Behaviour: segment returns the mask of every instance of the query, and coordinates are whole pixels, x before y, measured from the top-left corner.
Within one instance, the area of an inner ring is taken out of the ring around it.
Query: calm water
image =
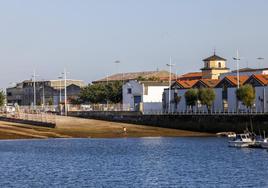
[[[0,141],[0,187],[268,187],[268,151],[259,149],[239,149],[227,147],[227,139],[213,138],[138,138],[136,139],[63,139],[39,140],[7,141]]]

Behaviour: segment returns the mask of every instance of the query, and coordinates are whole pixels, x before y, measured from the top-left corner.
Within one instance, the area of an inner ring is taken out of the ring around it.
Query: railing
[[[56,122],[56,115],[51,113],[45,113],[41,112],[43,113],[30,114],[32,113],[8,113],[2,114],[2,118],[3,117],[9,118],[22,120],[33,121],[38,122],[51,123],[55,124]]]
[[[130,105],[116,104],[91,104],[89,105],[69,105],[68,110],[71,111],[131,111]]]
[[[164,110],[146,110],[148,111],[144,111],[143,114],[148,115],[168,115],[166,114],[175,115],[246,115],[263,114],[267,114],[267,112],[260,111],[254,110],[250,110],[246,111],[242,110],[238,111],[234,110],[220,111],[222,110],[213,110],[209,111],[203,110],[188,110],[180,111],[170,110],[172,111]]]

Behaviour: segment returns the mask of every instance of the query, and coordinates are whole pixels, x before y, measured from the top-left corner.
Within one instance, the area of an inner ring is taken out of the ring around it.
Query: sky
[[[83,80],[87,83],[106,76],[120,72],[148,71],[168,69],[166,65],[171,55],[174,65],[173,72],[179,74],[200,70],[203,65],[202,59],[212,55],[215,48],[217,54],[227,59],[229,68],[234,69],[236,65],[232,59],[238,48],[241,58],[241,67],[268,67],[268,0],[263,0],[0,0],[0,88],[4,88],[21,81],[32,78],[34,68],[39,79],[57,79],[65,67],[69,71],[68,78]],[[256,57],[264,57],[263,61],[258,61]],[[119,59],[120,64],[113,63]]]

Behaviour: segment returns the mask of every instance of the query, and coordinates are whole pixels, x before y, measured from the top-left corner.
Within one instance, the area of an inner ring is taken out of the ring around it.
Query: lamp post
[[[169,99],[168,103],[169,101],[168,109],[168,113],[170,113],[171,105],[171,73],[172,69],[171,71],[172,67],[173,66],[176,64],[172,64],[172,59],[170,55],[170,60],[169,64],[165,64],[169,67],[169,94],[168,101]]]
[[[33,98],[34,98],[33,103],[34,111],[36,108],[36,77],[40,75],[36,75],[35,69],[32,76],[33,80],[33,91],[34,95]]]
[[[257,60],[259,60],[260,64],[259,62],[258,67],[260,70],[261,66],[261,61],[265,59],[262,57],[258,57]]]
[[[119,63],[120,65],[121,61],[117,60],[114,62],[117,66],[117,71],[119,75]],[[122,73],[122,85],[124,81],[124,73]]]
[[[69,115],[66,113],[68,113],[67,106],[67,73],[70,73],[66,71],[66,68],[64,68],[64,72],[62,73],[64,76],[64,94],[65,98],[64,96],[65,110],[65,116]]]
[[[43,78],[43,89],[42,87],[43,91],[42,90],[43,94],[42,92],[43,101],[42,99],[43,107],[45,106],[45,80]]]
[[[62,87],[61,83],[63,76],[59,76],[58,78],[60,83],[59,84],[59,104],[60,106],[62,95],[61,93]]]
[[[240,59],[238,49],[237,52],[236,57],[234,57],[232,58],[236,61],[237,67],[237,87],[239,90],[240,85],[239,78],[239,63]]]

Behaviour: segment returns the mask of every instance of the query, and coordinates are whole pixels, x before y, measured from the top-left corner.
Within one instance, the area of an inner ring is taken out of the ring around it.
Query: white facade
[[[246,112],[248,111],[247,106],[243,105],[241,101],[237,102],[236,92],[237,88],[235,87],[231,87],[227,89],[227,105],[225,110],[224,108],[224,104],[222,88],[213,88],[215,92],[216,96],[216,97],[212,106],[212,111],[220,113],[226,111],[224,112],[235,113],[239,109],[240,112]],[[187,107],[186,102],[184,95],[185,93],[188,89],[172,89],[171,92],[171,107],[170,112],[173,113],[177,112],[182,113],[188,111],[189,111],[189,107]],[[254,112],[268,112],[268,86],[257,86],[259,87],[255,87],[256,96],[255,101],[253,107]],[[168,90],[169,89],[165,90],[164,99],[165,104],[163,106],[163,111],[168,112],[169,99],[168,98]],[[208,112],[205,106],[198,105],[198,107],[194,107],[193,110],[194,111]],[[176,108],[174,101],[174,92],[176,92],[181,98],[180,102],[178,103]]]
[[[132,81],[129,81],[123,85],[123,105],[125,106],[129,106],[129,110],[134,111],[142,111],[145,113],[150,111],[154,112],[158,111],[162,111],[162,100],[163,92],[165,88],[168,88],[169,84],[165,82],[151,82],[131,80]]]

